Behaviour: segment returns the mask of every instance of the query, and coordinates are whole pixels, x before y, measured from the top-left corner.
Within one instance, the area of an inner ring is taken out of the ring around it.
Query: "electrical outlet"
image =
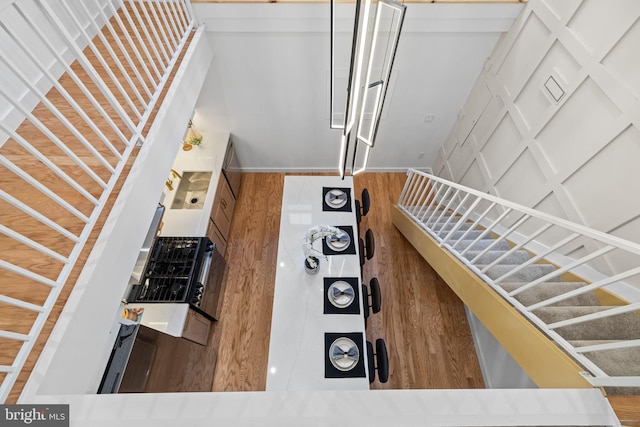
[[[435,119],[435,115],[433,114],[427,114],[425,117],[424,122],[429,123],[433,122]]]
[[[425,154],[424,152],[420,152],[418,155],[418,159],[423,159]]]

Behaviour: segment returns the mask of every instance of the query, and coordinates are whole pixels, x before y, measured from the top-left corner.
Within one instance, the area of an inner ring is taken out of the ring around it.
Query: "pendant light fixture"
[[[371,0],[356,0],[356,6],[349,73],[347,84],[344,120],[342,125],[335,123],[334,105],[335,97],[335,0],[331,0],[330,58],[330,129],[342,129],[339,165],[339,172],[342,179],[349,171],[354,175],[365,170],[367,165],[370,151],[374,146],[389,84],[391,73],[404,18],[406,7],[391,0],[377,0],[374,17]]]

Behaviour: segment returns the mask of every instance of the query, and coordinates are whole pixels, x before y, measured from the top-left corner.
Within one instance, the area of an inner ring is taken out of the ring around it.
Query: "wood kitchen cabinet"
[[[199,313],[189,308],[182,336],[183,338],[205,346],[207,345],[211,323],[211,321]]]
[[[218,184],[210,217],[209,228],[208,226],[207,235],[216,245],[219,249],[220,253],[224,255],[229,234],[230,227],[236,200],[225,178],[221,174]]]
[[[227,244],[225,238],[223,237],[211,218],[210,217],[207,232],[207,236],[215,245],[220,254],[224,256],[226,249]]]

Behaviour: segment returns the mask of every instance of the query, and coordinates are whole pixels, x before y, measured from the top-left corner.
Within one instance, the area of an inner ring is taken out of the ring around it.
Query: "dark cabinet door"
[[[219,317],[220,310],[222,303],[223,296],[226,279],[227,265],[224,259],[218,250],[214,249],[214,251],[211,262],[211,265],[200,306],[200,309],[217,320]]]

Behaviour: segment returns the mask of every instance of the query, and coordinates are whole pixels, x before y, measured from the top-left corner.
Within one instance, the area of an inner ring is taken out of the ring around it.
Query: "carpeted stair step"
[[[474,240],[480,236],[483,232],[483,230],[471,230],[466,234],[465,239],[469,239]],[[454,243],[463,236],[466,231],[455,231],[449,239],[449,243]],[[482,239],[492,239],[489,233]],[[446,237],[446,232],[441,235],[442,238]]]
[[[556,328],[555,331],[567,340],[619,340],[640,339],[640,316],[633,312],[631,312],[589,321],[567,326]],[[611,309],[616,307],[604,306],[562,306],[558,307],[545,307],[534,310],[533,313],[546,323],[551,324],[557,322]]]
[[[523,268],[504,279],[510,282],[530,282],[538,279],[556,270],[552,264],[533,264]],[[505,265],[502,264],[493,266],[484,273],[491,278],[496,279],[513,270],[519,266],[517,265]],[[557,276],[550,279],[549,281],[558,282],[562,280]]]
[[[604,340],[621,340],[640,339],[640,315],[631,312],[554,329],[574,346],[594,345],[609,342]],[[615,307],[602,307],[594,292],[587,292],[532,311],[546,324],[550,324],[610,309]],[[606,373],[613,376],[640,376],[640,347],[585,353],[585,357],[589,358]],[[565,282],[557,275],[513,297],[526,307],[583,287],[587,284],[583,282]],[[483,229],[471,229],[472,221],[467,221],[448,237],[447,244],[452,245],[457,242],[454,251],[461,252],[469,248],[464,257],[470,261],[496,242],[490,233],[471,246],[483,233]],[[553,273],[558,268],[550,264],[531,264],[506,277],[506,282],[497,284],[509,293],[531,282]],[[495,280],[530,260],[529,252],[519,249],[510,254],[486,271],[487,276]],[[435,212],[423,213],[425,219],[433,215],[427,226],[443,239],[456,225],[457,218],[452,218],[448,224],[450,212],[443,216],[441,209]],[[473,263],[481,269],[497,260],[511,249],[507,241],[500,241]],[[606,392],[611,395],[615,394],[640,395],[640,387],[605,387]]]
[[[465,240],[461,240],[455,247],[457,250],[461,251],[469,247],[473,244],[474,245],[469,249],[475,251],[480,251],[487,248],[494,243],[494,239],[482,239],[474,244],[475,240],[465,238]],[[510,248],[506,241],[502,240],[492,247],[491,251],[492,250],[500,251],[501,250],[509,250]]]
[[[640,376],[640,347],[625,348],[582,353],[610,376]],[[622,394],[631,395],[640,395],[640,387],[605,387],[607,394],[613,394],[618,395]],[[569,341],[574,347],[581,347],[615,342],[616,341],[596,340],[582,340],[580,341]]]
[[[519,250],[510,254],[500,261],[499,264],[508,264],[512,265],[517,264],[521,264],[529,260],[529,253],[523,250]],[[480,264],[487,265],[493,262],[509,251],[503,250],[494,250],[493,249],[479,257],[475,262],[476,265]],[[473,250],[465,253],[464,257],[471,261],[482,252]]]
[[[539,302],[580,288],[587,284],[583,282],[544,282],[513,296],[525,306],[529,306]],[[558,302],[549,306],[600,306],[599,301],[593,292],[587,292]],[[509,293],[528,283],[497,283]]]
[[[451,231],[454,227],[456,223],[450,223],[445,225],[446,221],[441,223],[431,224],[427,224],[429,228],[439,233],[440,232]],[[457,230],[460,231],[468,230],[473,225],[470,221],[460,224]]]

